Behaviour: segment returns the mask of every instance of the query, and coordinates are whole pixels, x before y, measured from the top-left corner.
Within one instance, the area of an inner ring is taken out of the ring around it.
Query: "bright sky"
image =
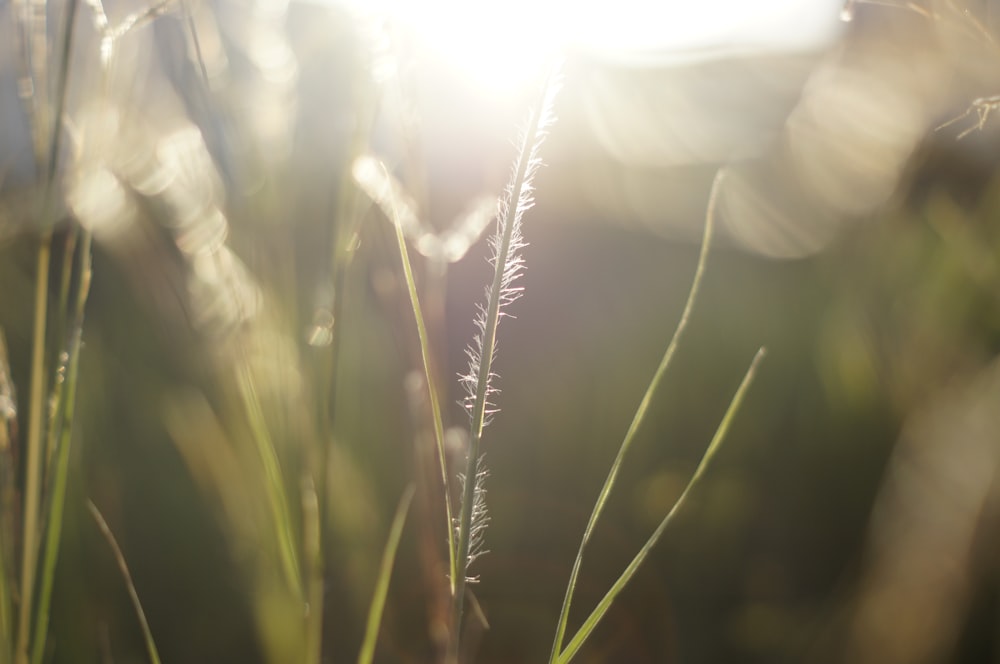
[[[532,78],[547,55],[568,45],[583,48],[612,60],[661,66],[670,62],[712,58],[734,53],[805,50],[819,47],[835,37],[843,27],[839,19],[844,0],[617,0],[597,3],[584,0],[505,0],[497,2],[466,0],[353,0],[360,8],[384,12],[404,24],[442,56],[462,67],[477,84],[503,92]]]

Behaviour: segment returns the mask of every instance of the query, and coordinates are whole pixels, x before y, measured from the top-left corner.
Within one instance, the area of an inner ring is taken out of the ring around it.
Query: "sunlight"
[[[356,4],[388,16],[435,56],[462,70],[470,82],[485,91],[503,95],[535,78],[548,57],[567,48],[583,50],[613,61],[647,64],[670,64],[759,51],[808,50],[832,38],[839,28],[839,13],[843,0],[759,0],[750,4],[739,0],[701,0],[697,2],[650,2],[646,0],[617,0],[613,3],[578,3],[567,0],[508,0],[504,2],[471,3],[460,0],[382,0],[377,3],[354,0]]]
[[[469,82],[487,92],[503,94],[519,88],[536,75],[542,65],[560,46],[561,40],[557,30],[552,29],[557,19],[556,2],[531,2],[527,0],[511,0],[505,3],[471,3],[460,0],[426,0],[422,2],[409,2],[405,0],[383,0],[378,9],[402,28],[424,49],[460,71]]]

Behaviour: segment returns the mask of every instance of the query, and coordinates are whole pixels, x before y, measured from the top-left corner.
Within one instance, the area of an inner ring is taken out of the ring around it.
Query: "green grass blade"
[[[446,511],[449,557],[449,572],[452,594],[455,590],[455,580],[457,572],[452,510],[448,478],[447,461],[444,444],[444,428],[434,371],[432,370],[430,344],[405,239],[393,196],[388,196],[392,218],[411,304],[416,322],[425,378],[427,385],[435,438],[442,479]],[[389,176],[382,164],[383,174],[388,182]]]
[[[70,338],[64,355],[65,361],[60,370],[62,382],[57,384],[55,413],[50,424],[51,443],[49,447],[54,455],[54,461],[51,469],[44,513],[45,532],[40,574],[40,579],[31,648],[31,661],[35,664],[41,664],[47,634],[51,597],[60,545],[68,479],[73,420],[75,413],[84,308],[88,297],[91,277],[91,234],[85,233],[82,238],[79,261],[79,282],[72,318]]]
[[[669,512],[631,562],[588,617],[563,651],[558,657],[557,662],[563,664],[569,663],[606,613],[617,596],[624,588],[642,564],[649,553],[659,540],[677,512],[684,503],[692,488],[697,484],[719,448],[729,429],[736,413],[740,408],[760,362],[766,354],[765,348],[760,348],[747,371],[696,470],[683,491]]]
[[[150,628],[140,601],[124,556],[109,526],[93,502],[88,501],[87,506],[99,529],[111,548],[126,585],[127,591],[137,616],[150,660],[154,664],[160,664],[160,660]]]
[[[302,497],[303,531],[303,549],[306,565],[305,569],[307,601],[306,612],[306,664],[320,664],[322,652],[322,635],[324,591],[321,524],[319,500],[313,481],[307,477],[303,482]]]
[[[27,454],[24,487],[24,512],[20,586],[21,590],[15,651],[16,664],[27,664],[38,556],[43,453],[42,444],[45,407],[43,400],[46,383],[45,371],[49,278],[52,244],[51,227],[54,223],[57,164],[62,138],[62,118],[65,106],[73,31],[79,0],[69,0],[66,7],[58,85],[51,139],[46,160],[41,141],[36,133],[36,160],[46,164],[44,192],[41,201],[39,219],[43,232],[38,250],[32,354],[30,376]],[[42,104],[34,121],[47,131],[49,108]],[[44,90],[44,58],[39,58],[40,68],[34,81],[37,90]],[[44,22],[44,14],[38,19]]]
[[[67,234],[63,247],[63,258],[53,320],[49,321],[50,336],[54,339],[53,345],[55,353],[63,351],[62,345],[67,337],[73,334],[71,305],[69,301],[77,254],[77,245],[81,231],[80,227],[72,227]],[[59,424],[60,419],[54,409],[50,409],[50,417],[42,476],[48,477],[57,442],[60,438]],[[60,404],[62,400],[62,392],[65,382],[57,379],[53,385],[50,397],[50,403]],[[65,363],[60,357],[61,370],[65,371]]]
[[[572,601],[586,548],[616,480],[625,455],[632,444],[655,394],[670,364],[689,321],[703,278],[713,235],[715,219],[715,207],[725,172],[721,169],[715,177],[708,200],[705,224],[699,257],[694,276],[682,314],[669,344],[631,422],[599,494],[588,522],[572,568],[560,613],[555,636],[549,660],[550,664],[556,662],[561,651]]]
[[[281,471],[279,459],[264,416],[248,360],[244,356],[240,361],[236,380],[248,420],[248,425],[263,468],[265,489],[276,532],[279,558],[287,584],[296,597],[302,599],[303,593],[298,554],[294,534],[287,492]]]
[[[31,365],[27,444],[27,457],[25,469],[23,528],[20,585],[20,606],[18,618],[15,660],[20,664],[27,662],[37,558],[39,516],[41,497],[42,434],[44,406],[45,364],[45,346],[48,300],[48,275],[51,252],[51,233],[47,233],[42,237],[38,252],[33,345]]]
[[[395,559],[402,533],[415,490],[412,484],[406,490],[401,498],[391,525],[389,534],[383,554],[370,609],[368,613],[365,634],[360,652],[357,660],[358,664],[370,664],[373,658],[380,625]]]

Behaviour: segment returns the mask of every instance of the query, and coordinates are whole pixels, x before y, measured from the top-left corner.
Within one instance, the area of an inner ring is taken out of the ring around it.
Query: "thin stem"
[[[563,643],[573,596],[582,564],[584,553],[616,480],[624,458],[632,444],[655,394],[672,360],[682,336],[688,325],[703,277],[711,244],[715,218],[715,207],[725,172],[721,169],[714,179],[707,206],[705,227],[698,262],[686,303],[675,331],[655,373],[638,407],[600,492],[586,526],[571,572],[561,610],[549,661],[552,664],[557,661]]]
[[[87,506],[101,533],[111,548],[115,559],[122,574],[130,600],[136,613],[150,660],[154,664],[160,664],[160,660],[150,628],[139,598],[124,555],[106,521],[93,502],[88,500]]]
[[[39,175],[46,171],[44,159],[46,155],[52,119],[49,103],[48,70],[47,0],[27,0],[24,6],[25,13],[23,17],[25,53],[28,65],[27,70],[28,82],[30,86],[30,100],[28,110],[32,123],[34,151]]]
[[[366,630],[361,649],[357,660],[358,664],[370,664],[373,660],[378,633],[384,608],[396,554],[411,502],[416,488],[411,484],[406,490],[401,498],[391,525],[389,535],[385,546],[366,624]]]
[[[454,536],[451,497],[449,488],[446,453],[444,446],[444,428],[435,377],[431,362],[431,354],[430,343],[405,240],[395,204],[395,197],[389,196],[392,218],[410,299],[417,327],[424,373],[427,384],[435,438],[444,494],[448,540],[450,589],[453,596],[455,591],[455,580],[458,574]],[[387,182],[390,177],[382,164],[383,171]]]
[[[62,340],[67,332],[72,335],[73,327],[67,328],[67,323],[71,314],[69,300],[74,263],[77,253],[77,241],[81,230],[77,227],[72,227],[68,233],[63,248],[63,263],[60,273],[59,288],[54,311],[55,321],[49,321],[49,326],[57,340],[57,350],[62,344]],[[43,475],[47,477],[60,435],[58,411],[63,401],[62,393],[65,383],[66,362],[60,357],[49,403],[54,404],[50,411]]]
[[[278,551],[281,564],[289,588],[297,599],[303,599],[302,582],[299,571],[299,561],[292,529],[291,516],[285,484],[281,472],[279,459],[265,419],[247,358],[243,357],[240,362],[239,373],[237,381],[253,439],[264,471],[264,484],[278,541]]]
[[[460,646],[469,553],[472,536],[472,516],[475,497],[480,448],[488,401],[501,304],[504,299],[504,282],[509,282],[508,263],[512,258],[511,251],[520,216],[526,206],[525,194],[530,190],[530,175],[533,163],[533,154],[547,109],[545,105],[551,91],[554,67],[542,88],[542,100],[533,111],[524,135],[506,205],[502,208],[503,218],[497,221],[502,234],[496,248],[493,280],[489,290],[486,312],[481,331],[481,346],[479,350],[475,392],[470,425],[470,436],[459,522],[457,550],[457,574],[453,582],[454,588],[449,645],[445,660],[450,664],[457,662]]]
[[[49,270],[51,261],[52,238],[51,227],[55,208],[54,199],[58,157],[62,138],[62,118],[65,106],[73,32],[78,0],[69,0],[67,8],[64,28],[57,94],[51,140],[48,145],[44,189],[39,220],[44,230],[38,250],[30,391],[26,470],[24,490],[25,500],[22,553],[20,606],[15,654],[16,664],[27,664],[32,612],[38,560],[42,475],[45,375],[45,358],[47,327]],[[35,85],[42,88],[46,77],[44,44],[34,43],[33,54],[36,77]],[[45,2],[31,5],[40,15],[34,15],[36,33],[32,39],[45,38]],[[41,128],[48,130],[51,109],[44,107],[36,107]],[[43,149],[39,140],[36,144],[36,156],[40,162]],[[36,34],[41,24],[41,34]]]
[[[302,497],[303,531],[303,546],[305,561],[307,603],[306,610],[306,664],[320,664],[322,651],[322,631],[324,600],[320,508],[317,494],[313,480],[307,474],[303,480]]]
[[[78,276],[79,282],[68,344],[62,356],[55,412],[50,425],[50,434],[58,429],[58,440],[50,443],[56,461],[50,471],[51,476],[46,513],[45,540],[38,598],[31,652],[33,664],[41,664],[47,633],[51,598],[60,543],[67,485],[72,434],[72,424],[75,411],[84,310],[89,292],[91,276],[90,246],[92,237],[86,232],[81,243]]]
[[[692,489],[696,486],[715,455],[725,437],[755,375],[758,366],[766,354],[765,348],[761,348],[754,357],[729,406],[696,470],[678,499],[647,541],[589,616],[564,650],[556,660],[559,664],[567,664],[575,655],[603,617],[615,599],[634,575],[682,506]]]
[[[51,252],[51,232],[43,234],[38,251],[35,302],[34,333],[31,368],[26,468],[24,496],[25,503],[21,564],[20,605],[15,656],[17,664],[27,664],[31,613],[37,561],[38,532],[41,489],[42,433],[44,406],[46,326],[48,302],[48,277]]]
[[[17,584],[15,543],[18,537],[15,526],[18,519],[18,502],[16,492],[16,459],[10,434],[12,427],[16,427],[16,399],[11,378],[6,339],[0,327],[0,539],[0,624],[0,662],[8,663],[13,646],[13,621],[15,588]]]

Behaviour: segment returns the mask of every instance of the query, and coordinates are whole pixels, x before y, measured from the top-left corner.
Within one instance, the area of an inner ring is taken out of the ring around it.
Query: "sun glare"
[[[471,2],[460,0],[383,0],[379,2],[352,0],[360,7],[384,14],[419,42],[421,46],[464,73],[470,82],[488,92],[504,94],[533,80],[550,56],[568,48],[584,50],[614,61],[652,65],[673,63],[764,50],[803,50],[816,47],[837,33],[842,0],[723,0],[672,1],[620,0],[613,2],[573,2],[569,0],[506,0],[502,2]]]
[[[557,51],[561,44],[560,34],[552,28],[554,3],[541,1],[533,3],[527,0],[510,0],[506,2],[464,2],[460,0],[425,0],[421,2],[408,2],[404,0],[386,0],[380,4],[386,15],[418,42],[419,46],[462,72],[469,82],[487,91],[502,94],[518,88],[537,75],[547,59]]]

